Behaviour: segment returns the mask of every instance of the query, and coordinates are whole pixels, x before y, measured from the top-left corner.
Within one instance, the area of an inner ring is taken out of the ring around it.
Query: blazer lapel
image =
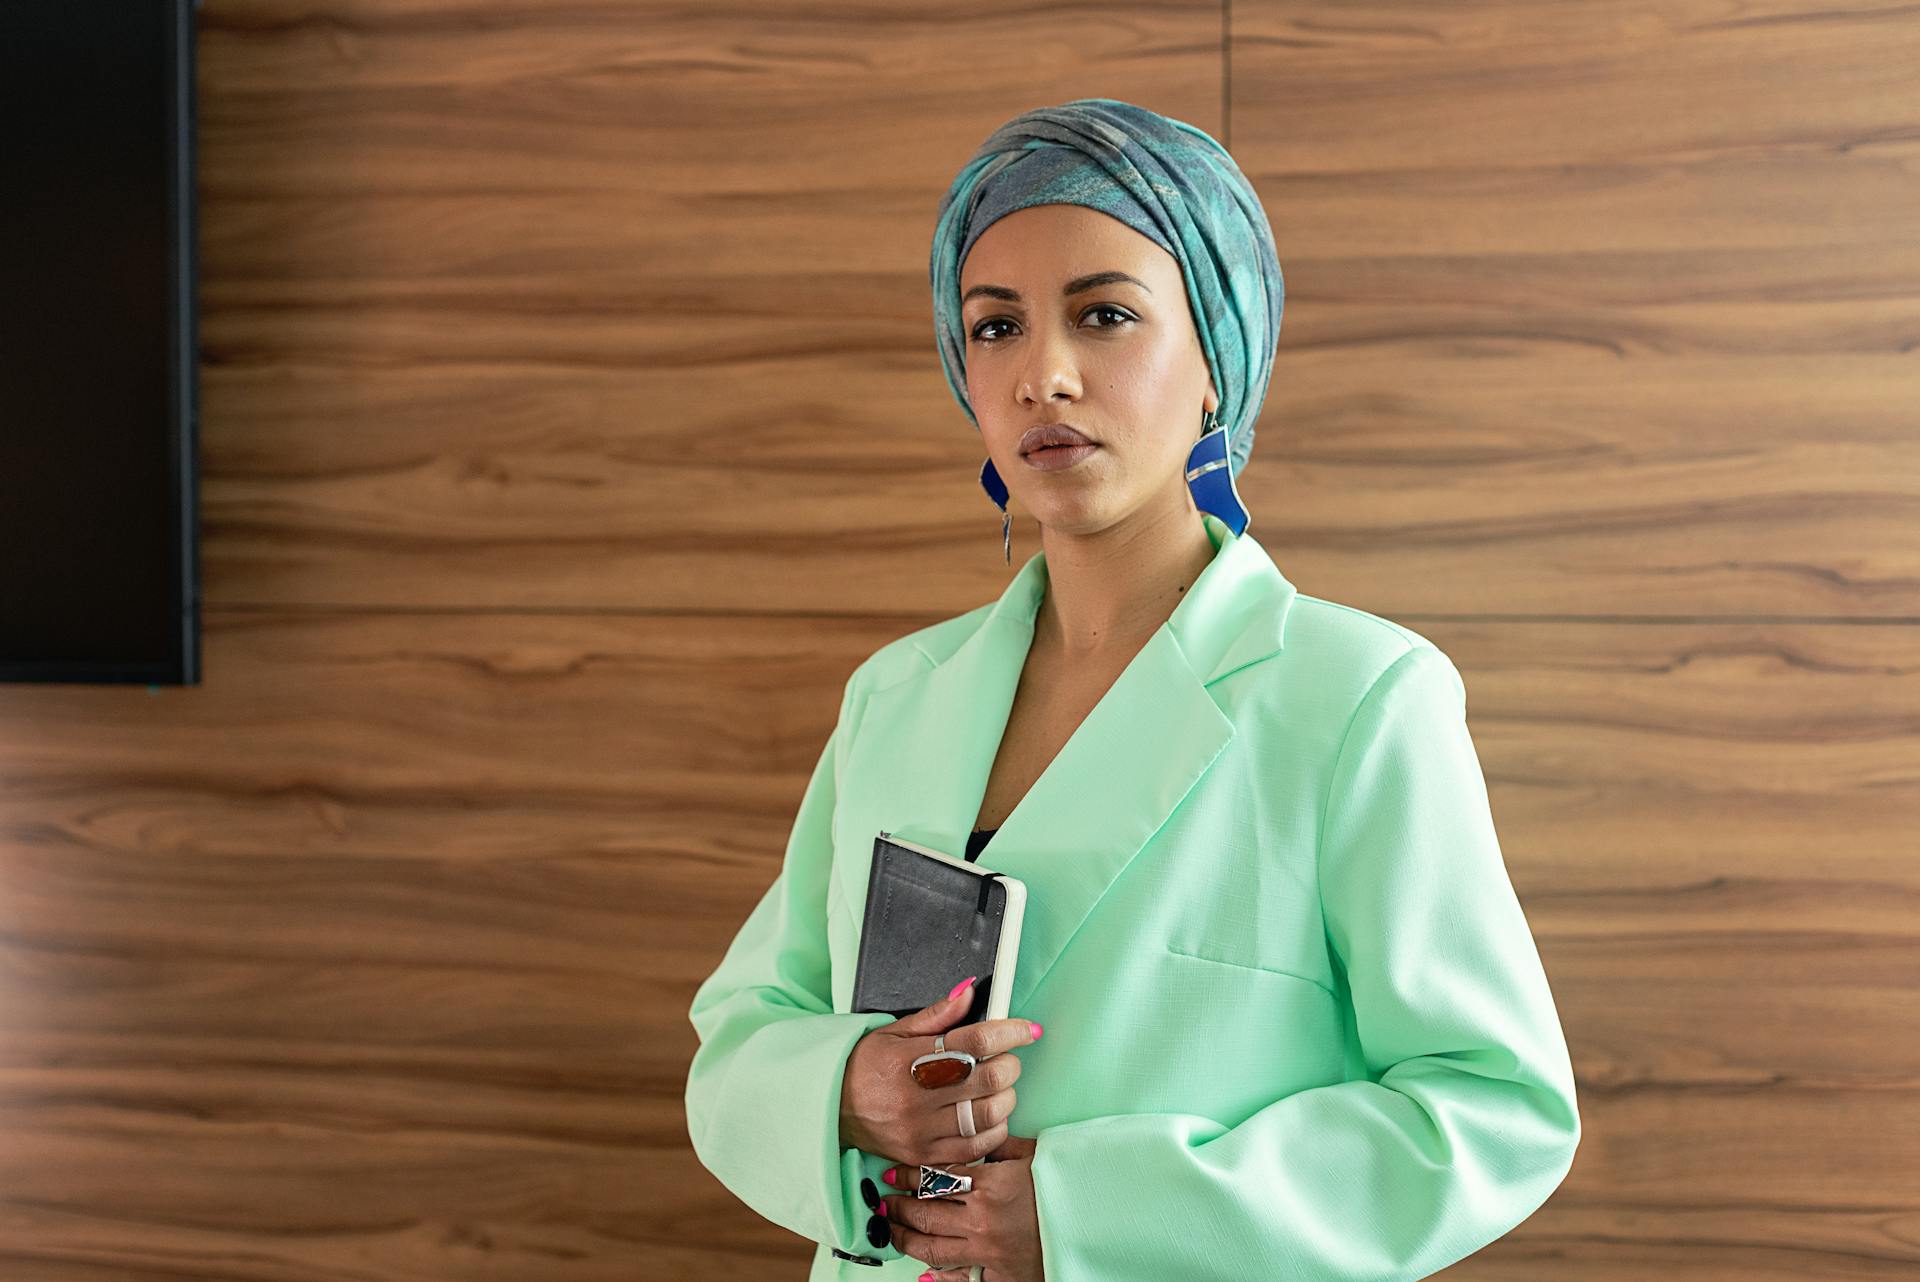
[[[1281,650],[1285,615],[1296,593],[1257,542],[1202,513],[1217,553],[1167,621],[1140,650],[1004,822],[976,863],[1025,881],[1029,896],[1010,1009],[1019,1010],[1095,905],[1225,749],[1236,730],[1208,687],[1231,672]],[[877,828],[962,858],[1008,721],[1046,586],[1044,553],[1029,560],[980,624],[954,651],[924,672],[870,695],[860,718],[848,770],[879,821]],[[866,894],[871,859],[855,857],[837,862],[844,900],[858,916]]]

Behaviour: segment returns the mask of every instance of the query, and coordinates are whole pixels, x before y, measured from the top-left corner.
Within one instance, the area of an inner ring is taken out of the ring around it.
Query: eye
[[[1129,323],[1134,319],[1126,312],[1116,307],[1109,305],[1099,305],[1090,309],[1087,315],[1098,313],[1110,313]],[[1112,326],[1102,326],[1102,328],[1112,328]]]
[[[984,332],[993,326],[1013,323],[999,318],[994,318],[980,322],[971,332],[970,336],[978,345],[989,346],[997,344],[1002,339],[986,337]],[[1090,316],[1101,313],[1110,314],[1127,323],[1132,323],[1137,319],[1118,307],[1103,304],[1090,307],[1082,316]],[[1112,325],[1102,325],[1097,328],[1116,328]]]
[[[1005,323],[996,319],[990,319],[979,324],[972,332],[971,336],[977,344],[990,346],[999,340],[983,336],[985,331],[994,326]]]

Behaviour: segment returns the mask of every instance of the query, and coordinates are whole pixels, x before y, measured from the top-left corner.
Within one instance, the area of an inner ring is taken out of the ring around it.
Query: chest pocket
[[[1259,954],[1249,949],[1237,955],[1223,955],[1219,948],[1203,942],[1190,944],[1168,943],[1165,950],[1177,958],[1220,969],[1223,978],[1229,978],[1232,972],[1250,972],[1254,975],[1293,980],[1316,987],[1330,998],[1335,996],[1329,977],[1324,979],[1308,972],[1313,968],[1304,964],[1290,969],[1247,959]]]
[[[1217,828],[1211,838],[1216,861],[1199,870],[1184,866],[1192,850],[1208,848],[1200,837],[1172,843],[1174,858],[1160,866],[1165,948],[1190,969],[1199,966],[1264,973],[1316,986],[1333,996],[1335,982],[1310,845],[1296,851],[1249,833],[1245,841],[1221,843]]]

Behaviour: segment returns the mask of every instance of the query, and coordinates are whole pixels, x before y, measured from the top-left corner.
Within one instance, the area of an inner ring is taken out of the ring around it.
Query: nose
[[[1036,404],[1044,404],[1060,394],[1071,398],[1079,395],[1080,383],[1070,341],[1049,326],[1039,326],[1033,332],[1026,346],[1026,364],[1023,370],[1022,397]]]

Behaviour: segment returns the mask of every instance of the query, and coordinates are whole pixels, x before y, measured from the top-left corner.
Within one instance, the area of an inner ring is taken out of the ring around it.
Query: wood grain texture
[[[197,1278],[701,1276],[715,1246],[792,1261],[793,1237],[740,1209],[692,1157],[680,1097],[694,1041],[684,1013],[693,988],[776,870],[788,823],[833,718],[836,691],[859,660],[893,634],[894,621],[742,619],[716,631],[706,619],[509,613],[213,613],[206,687],[159,698],[49,686],[8,692],[1,760],[0,897],[0,1130],[0,1277],[145,1277],[144,1269]]]
[[[1254,178],[1274,224],[1290,300],[1258,449],[1241,483],[1260,538],[1302,592],[1381,613],[1427,634],[1459,663],[1502,844],[1573,1048],[1586,1134],[1570,1177],[1538,1214],[1443,1277],[1610,1282],[1913,1277],[1920,1269],[1920,552],[1915,545],[1920,258],[1915,26],[1906,10],[1699,4],[776,6],[208,0],[200,15],[205,685],[176,691],[34,686],[0,695],[0,1278],[33,1282],[800,1278],[812,1247],[744,1209],[693,1157],[682,1111],[690,997],[770,880],[846,675],[881,643],[997,596],[1007,578],[973,431],[945,390],[932,341],[925,258],[938,195],[981,137],[1019,109],[1086,95],[1126,97],[1214,131]]]
[[[736,1207],[687,1149],[678,1093],[692,1045],[684,1004],[769,879],[846,673],[914,619],[661,617],[311,611],[215,613],[206,688],[130,704],[123,692],[42,687],[8,693],[0,768],[6,787],[0,930],[6,968],[0,1186],[10,1190],[0,1255],[31,1278],[45,1261],[251,1258],[209,1276],[319,1277],[351,1258],[380,1276],[478,1276],[484,1260],[532,1276],[676,1260],[695,1272],[803,1262],[796,1240]],[[1920,710],[1920,680],[1882,672],[1844,644],[1867,628],[1547,623],[1427,626],[1468,677],[1470,717],[1506,853],[1574,1047],[1587,1134],[1568,1185],[1537,1216],[1457,1269],[1510,1278],[1557,1258],[1570,1276],[1615,1277],[1658,1260],[1702,1277],[1777,1276],[1911,1260],[1906,1166],[1919,1141],[1919,870],[1907,854],[1920,742],[1897,731]]]
[[[1883,1278],[1920,1276],[1920,687],[1920,544],[1910,534],[1920,510],[1920,223],[1920,80],[1920,30],[1905,10],[1739,4],[1290,5],[1241,0],[1231,6],[1231,146],[1268,207],[1292,299],[1254,462],[1240,488],[1283,569],[1306,590],[1397,618],[1435,638],[1459,663],[1508,861],[1547,965],[1580,1080],[1584,1140],[1566,1183],[1526,1224],[1442,1276],[1496,1280]]]
[[[1920,179],[1919,27],[1907,8],[1709,3],[1291,5],[1242,0],[1232,5],[1232,150],[1256,183],[1273,224],[1290,299],[1255,456],[1243,485],[1256,527],[1286,547],[1301,574],[1393,618],[1401,615],[1920,618],[1920,437],[1912,429],[1920,388]]]
[[[980,438],[946,389],[934,343],[927,257],[940,198],[957,170],[998,123],[1026,107],[1119,89],[1209,129],[1222,129],[1224,16],[1219,3],[1012,5],[977,11],[918,5],[786,6],[367,4],[210,6],[203,43],[205,362],[206,451],[205,567],[222,600],[260,604],[944,612],[997,594],[1006,576],[999,511],[979,489]],[[1037,528],[1022,513],[1014,551],[1037,547]]]

